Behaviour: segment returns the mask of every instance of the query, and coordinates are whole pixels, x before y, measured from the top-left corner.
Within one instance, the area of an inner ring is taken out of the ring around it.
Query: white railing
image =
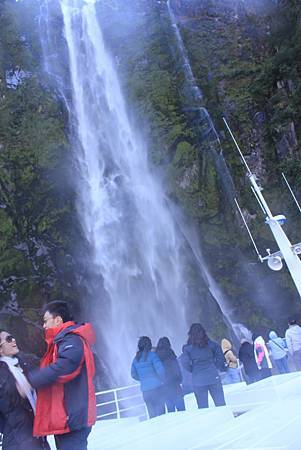
[[[102,419],[117,419],[134,416],[139,417],[142,419],[148,417],[144,401],[138,384],[127,386],[109,390],[98,392],[96,393],[97,407],[97,420]]]

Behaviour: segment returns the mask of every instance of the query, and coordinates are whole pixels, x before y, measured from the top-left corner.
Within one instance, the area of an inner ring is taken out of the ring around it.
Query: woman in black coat
[[[16,341],[10,334],[3,330],[0,330],[0,424],[1,428],[0,431],[3,435],[2,450],[51,450],[45,438],[34,438],[32,435],[35,404],[35,394],[28,382],[26,376],[26,364],[21,362],[16,356],[19,352]]]
[[[187,344],[183,348],[183,352],[181,362],[185,369],[192,373],[192,380],[193,388],[197,403],[199,408],[208,408],[208,394],[209,392],[216,406],[221,406],[225,405],[225,401],[223,389],[218,370],[225,370],[225,359],[220,346],[216,343],[209,340],[203,327],[199,322],[192,324],[188,333],[189,338]]]
[[[174,352],[171,347],[170,341],[167,337],[163,337],[159,339],[156,349],[156,352],[162,363],[164,367],[165,371],[165,379],[163,387],[162,385],[162,390],[164,397],[166,406],[168,412],[183,411],[185,410],[185,406],[181,384],[182,380],[182,375],[180,367],[176,356]]]
[[[260,372],[257,366],[254,353],[254,345],[249,342],[245,339],[241,340],[241,344],[238,355],[239,360],[241,361],[244,367],[245,374],[246,376],[246,380],[247,384],[251,384],[260,380]]]

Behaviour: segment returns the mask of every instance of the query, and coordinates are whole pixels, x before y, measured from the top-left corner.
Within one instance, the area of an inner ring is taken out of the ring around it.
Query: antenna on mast
[[[301,208],[299,203],[288,181],[283,172],[282,173],[282,177],[283,177],[288,188],[298,208],[301,213]]]
[[[258,256],[258,258],[261,262],[262,258],[260,254],[257,246],[251,232],[249,227],[244,216],[239,204],[236,198],[234,198],[235,203],[242,219],[244,224],[246,228],[250,238],[253,244],[255,250]]]
[[[243,162],[247,169],[249,176],[251,176],[253,175],[249,167],[241,150],[230,128],[224,116],[223,119],[223,120],[234,142]]]
[[[251,184],[251,189],[255,197],[256,198],[259,205],[263,213],[266,214],[265,210],[257,195],[257,194],[252,185]]]

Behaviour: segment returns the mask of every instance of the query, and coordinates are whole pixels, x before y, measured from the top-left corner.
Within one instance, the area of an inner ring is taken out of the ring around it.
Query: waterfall
[[[180,57],[180,62],[185,79],[185,84],[186,82],[188,88],[185,93],[188,98],[189,106],[193,106],[194,102],[198,107],[203,101],[203,94],[200,88],[197,84],[191,67],[181,34],[177,24],[177,22],[170,3],[170,0],[167,0],[167,6],[168,12],[173,29],[179,51]],[[211,127],[214,124],[210,123]]]
[[[220,299],[217,304],[208,274],[192,246],[197,244],[190,242],[174,215],[159,179],[151,170],[148,163],[146,146],[139,131],[129,117],[113,60],[106,49],[96,5],[94,0],[45,0],[41,13],[41,26],[45,29],[43,46],[46,60],[45,68],[66,105],[68,113],[74,172],[74,181],[77,191],[77,210],[86,244],[86,252],[82,257],[87,268],[87,277],[80,282],[85,286],[84,303],[98,329],[102,352],[100,356],[105,360],[111,375],[111,383],[118,384],[128,382],[131,363],[139,336],[149,335],[155,345],[158,338],[165,335],[170,338],[175,351],[179,353],[186,339],[188,327],[192,321],[202,320],[206,326],[212,318],[199,316],[202,304],[205,312],[216,319],[217,315],[224,321]],[[62,27],[66,49],[62,49],[61,34],[58,24]],[[55,21],[51,23],[51,14],[55,15]],[[205,298],[200,299],[200,294],[206,292]]]
[[[77,208],[83,231],[89,245],[87,263],[93,271],[90,290],[96,298],[93,306],[105,346],[107,363],[114,373],[114,382],[125,382],[128,377],[131,359],[136,351],[137,337],[148,334],[154,341],[164,334],[170,337],[178,352],[185,340],[187,329],[187,287],[185,271],[185,243],[177,231],[161,186],[148,167],[146,147],[136,128],[130,123],[114,64],[106,49],[94,2],[83,2],[79,0],[61,0],[60,4],[69,59],[71,91],[68,110],[72,111],[74,152],[78,190]]]

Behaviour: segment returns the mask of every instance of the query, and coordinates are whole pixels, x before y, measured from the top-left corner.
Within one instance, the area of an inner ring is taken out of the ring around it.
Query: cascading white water
[[[171,5],[171,0],[167,0],[167,9],[176,43],[177,51],[177,64],[181,65],[181,70],[184,76],[182,88],[183,94],[185,98],[182,99],[185,104],[185,109],[193,111],[195,116],[194,118],[195,126],[200,142],[200,151],[202,151],[202,147],[207,147],[214,159],[217,172],[219,176],[219,181],[230,205],[235,208],[234,199],[236,196],[233,180],[224,158],[220,141],[219,136],[209,113],[204,104],[204,100],[202,92],[197,83],[191,67],[187,53],[176,18]]]
[[[78,143],[76,154],[79,176],[80,196],[78,202],[78,209],[83,229],[91,250],[90,264],[94,266],[94,273],[102,282],[105,293],[99,318],[103,338],[108,350],[108,365],[114,369],[115,381],[124,382],[127,378],[130,362],[136,347],[137,338],[141,335],[150,335],[154,340],[163,335],[169,336],[178,351],[183,343],[187,330],[185,305],[187,292],[184,269],[185,264],[182,239],[178,234],[159,183],[150,172],[147,161],[147,151],[137,132],[130,123],[114,65],[105,47],[93,0],[83,4],[82,0],[60,0],[63,17],[65,38],[68,46],[74,120]]]
[[[169,0],[167,0],[167,8],[170,19],[174,32],[176,38],[177,44],[181,57],[182,67],[184,74],[187,85],[188,84],[190,92],[189,95],[189,100],[193,102],[197,102],[197,106],[203,102],[203,94],[196,82],[189,60],[184,44],[179,28],[178,28],[176,19]],[[216,138],[218,139],[217,133]]]

